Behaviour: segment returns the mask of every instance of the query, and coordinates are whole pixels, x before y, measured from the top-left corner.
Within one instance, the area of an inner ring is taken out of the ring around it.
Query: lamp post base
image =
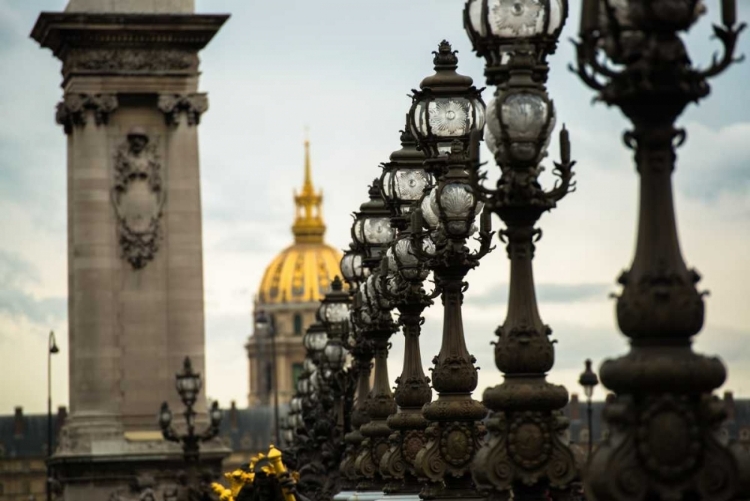
[[[419,494],[387,494],[383,497],[378,499],[377,501],[420,501]]]
[[[382,498],[386,496],[383,491],[354,491],[347,501],[377,501]]]

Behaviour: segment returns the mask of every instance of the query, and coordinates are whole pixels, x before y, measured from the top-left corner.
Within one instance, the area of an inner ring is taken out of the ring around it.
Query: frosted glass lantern
[[[471,132],[482,128],[485,123],[485,106],[481,98],[480,91],[473,86],[473,80],[469,77],[456,73],[458,60],[451,46],[446,40],[439,44],[439,50],[435,53],[434,62],[435,74],[424,79],[420,84],[421,91],[414,91],[412,107],[409,113],[409,129],[428,158],[437,158],[450,152],[451,141],[458,139],[468,145]]]

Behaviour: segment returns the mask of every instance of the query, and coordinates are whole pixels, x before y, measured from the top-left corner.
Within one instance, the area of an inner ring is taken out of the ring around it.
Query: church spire
[[[304,178],[302,190],[298,193],[295,193],[296,217],[292,230],[295,237],[295,243],[322,243],[324,233],[326,228],[322,216],[322,192],[316,193],[312,181],[310,153],[310,143],[307,134],[304,143]]]

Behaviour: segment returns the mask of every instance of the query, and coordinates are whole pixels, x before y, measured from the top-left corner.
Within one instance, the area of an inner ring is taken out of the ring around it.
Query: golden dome
[[[319,301],[327,291],[334,276],[340,275],[341,252],[326,244],[323,239],[326,230],[321,211],[323,198],[321,192],[316,193],[312,184],[309,149],[309,140],[304,142],[305,150],[305,165],[304,184],[299,194],[295,193],[296,217],[292,229],[296,241],[275,257],[266,269],[260,285],[258,300],[261,304],[296,303]]]

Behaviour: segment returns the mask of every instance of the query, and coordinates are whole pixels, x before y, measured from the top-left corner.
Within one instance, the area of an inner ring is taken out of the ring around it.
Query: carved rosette
[[[159,96],[158,107],[165,115],[167,125],[174,126],[178,124],[178,117],[180,113],[185,113],[187,118],[187,122],[189,126],[199,125],[200,121],[200,117],[208,108],[208,101],[207,94],[203,93],[194,93],[192,94],[163,94]]]
[[[153,259],[159,247],[161,236],[161,219],[165,196],[162,186],[161,171],[161,163],[155,142],[139,127],[134,127],[128,134],[126,141],[118,148],[114,162],[114,184],[111,196],[117,219],[119,242],[123,258],[127,260],[134,269],[142,269]]]
[[[73,130],[73,126],[82,126],[86,125],[87,121],[86,111],[92,111],[96,126],[107,125],[109,116],[118,106],[118,100],[116,95],[112,94],[97,94],[75,93],[67,93],[56,108],[56,123],[63,125],[66,134],[70,134]]]

